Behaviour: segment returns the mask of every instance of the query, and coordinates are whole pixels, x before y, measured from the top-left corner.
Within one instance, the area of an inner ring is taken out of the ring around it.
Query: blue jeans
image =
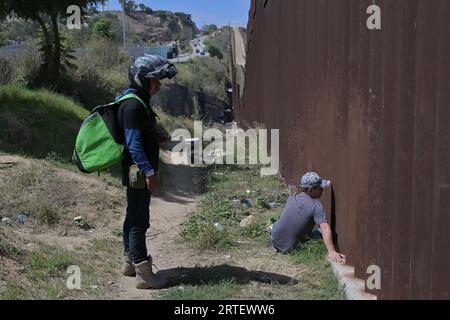
[[[123,241],[125,254],[130,253],[132,261],[137,264],[142,262],[148,260],[146,241],[146,232],[150,226],[149,219],[150,221],[150,208],[149,210],[151,195],[148,189],[135,189],[128,187],[127,190],[127,212],[123,227]]]

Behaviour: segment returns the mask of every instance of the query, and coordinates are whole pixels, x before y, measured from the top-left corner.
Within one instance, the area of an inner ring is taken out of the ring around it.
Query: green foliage
[[[205,44],[207,47],[211,45],[219,49],[222,55],[221,62],[222,63],[226,65],[228,65],[229,64],[231,48],[230,35],[230,31],[229,27],[223,27],[207,40],[206,39]]]
[[[225,281],[225,280],[219,283],[212,283],[195,286],[178,287],[174,289],[165,292],[161,294],[159,298],[165,300],[220,300],[231,299],[242,290],[242,286],[238,285],[233,281]]]
[[[89,4],[103,3],[105,0],[73,0],[47,1],[26,1],[4,0],[5,5],[10,13],[12,11],[18,16],[25,19],[29,19],[36,22],[40,25],[43,36],[40,45],[40,49],[43,61],[41,65],[39,76],[39,82],[48,85],[58,86],[58,81],[62,73],[64,76],[66,67],[70,67],[70,52],[69,48],[65,47],[61,44],[61,40],[58,23],[58,16],[66,14],[67,7],[71,5],[77,5],[85,9]],[[43,17],[50,17],[50,22],[48,25]]]
[[[223,59],[223,55],[219,48],[211,44],[207,46],[207,49],[209,53],[212,57],[216,57],[220,60]]]
[[[0,58],[0,85],[4,85],[9,83],[12,79],[13,70],[11,65],[6,59]]]
[[[8,21],[0,22],[0,31],[4,40],[8,40],[25,41],[35,38],[38,34],[39,26],[36,22],[28,20],[18,19]]]
[[[100,38],[104,38],[108,39],[113,40],[115,39],[115,35],[111,30],[111,20],[102,18],[104,19],[100,19],[95,22],[93,31],[95,35],[99,36]]]
[[[125,0],[125,12],[127,13],[131,13],[136,12],[136,11],[138,7],[136,3],[134,1],[130,0]],[[122,0],[120,2],[122,5]]]
[[[242,234],[247,237],[256,239],[257,238],[262,238],[266,239],[268,234],[267,227],[266,225],[262,224],[254,224],[248,226],[243,229],[243,233]]]
[[[43,158],[46,157],[49,152],[53,151],[61,155],[67,160],[72,156],[74,139],[82,121],[89,113],[83,108],[75,103],[70,99],[46,90],[29,90],[17,85],[0,86],[0,150],[16,153],[23,153]]]
[[[113,235],[119,238],[121,238],[123,236],[123,232],[122,228],[115,228],[111,231],[112,235]]]
[[[33,251],[28,257],[25,265],[31,277],[38,277],[42,279],[49,277],[60,276],[65,273],[67,268],[74,263],[74,257],[67,251],[61,249],[53,248],[47,245],[41,245],[39,250]]]
[[[194,58],[185,63],[177,65],[178,75],[171,82],[177,83],[188,88],[193,93],[202,91],[207,94],[224,100],[226,99],[225,85],[229,79],[227,67],[224,63],[220,63],[216,58],[208,57]]]
[[[167,20],[170,15],[170,12],[169,12],[165,10],[159,10],[154,12],[156,15],[158,17],[163,21]]]
[[[168,25],[169,30],[173,33],[179,33],[181,30],[180,26],[177,20],[175,19],[174,19],[170,21]]]
[[[23,251],[18,247],[2,239],[0,239],[0,256],[6,257],[10,257],[16,259],[20,259],[23,255]]]
[[[213,24],[209,24],[211,25],[204,25],[202,29],[205,32],[209,33],[213,33],[217,31],[218,29],[217,25]]]
[[[303,284],[305,286],[304,295],[306,299],[318,299],[322,300],[339,299],[344,299],[344,293],[332,271],[330,265],[326,259],[327,251],[325,246],[322,240],[312,240],[305,243],[298,249],[289,255],[295,263],[307,266]]]
[[[77,70],[71,75],[72,81],[67,83],[66,87],[63,92],[71,96],[76,100],[83,104],[86,108],[91,109],[98,105],[111,102],[116,94],[122,89],[127,80],[127,69],[131,59],[125,54],[121,52],[119,46],[113,41],[106,39],[92,39],[86,45],[86,49],[77,60]]]

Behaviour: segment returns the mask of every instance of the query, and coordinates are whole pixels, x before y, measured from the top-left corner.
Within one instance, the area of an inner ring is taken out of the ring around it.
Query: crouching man
[[[302,177],[300,184],[302,189],[302,193],[298,193],[290,197],[287,202],[285,209],[279,220],[273,226],[270,232],[270,240],[275,249],[279,252],[286,253],[294,249],[300,244],[300,240],[304,239],[311,234],[315,225],[319,225],[322,235],[322,237],[328,251],[328,256],[330,260],[340,263],[345,263],[345,256],[337,252],[333,243],[332,236],[332,231],[328,223],[325,211],[322,204],[318,199],[322,196],[324,189],[331,187],[331,181],[323,180],[317,173],[309,172]]]

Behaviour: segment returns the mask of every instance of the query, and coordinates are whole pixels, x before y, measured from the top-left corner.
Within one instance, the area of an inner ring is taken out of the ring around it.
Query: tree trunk
[[[58,26],[58,16],[52,13],[51,17],[53,37],[54,58],[55,74],[56,78],[58,78],[60,74],[61,64],[61,47],[59,31]]]

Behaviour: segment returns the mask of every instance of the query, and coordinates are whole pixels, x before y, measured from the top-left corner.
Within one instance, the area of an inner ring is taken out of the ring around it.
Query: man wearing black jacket
[[[136,59],[130,67],[129,72],[130,87],[115,99],[117,100],[130,93],[138,96],[121,103],[118,112],[118,120],[125,137],[126,150],[122,165],[122,177],[123,185],[127,187],[127,212],[123,228],[124,260],[122,271],[125,276],[136,276],[136,288],[141,289],[159,289],[166,285],[165,281],[156,277],[152,270],[152,257],[147,254],[146,241],[146,232],[149,228],[150,214],[149,210],[151,194],[159,190],[159,183],[157,175],[159,164],[159,147],[161,136],[156,123],[156,115],[150,107],[150,98],[159,91],[162,79],[174,77],[177,72],[175,67],[159,56],[146,55]]]

